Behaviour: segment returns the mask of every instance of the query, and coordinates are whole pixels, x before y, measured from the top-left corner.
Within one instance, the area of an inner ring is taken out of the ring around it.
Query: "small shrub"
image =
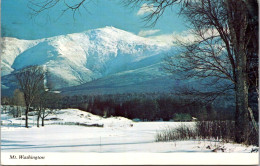
[[[199,121],[197,122],[196,123],[195,128],[183,125],[180,126],[176,128],[171,128],[169,127],[161,131],[157,132],[156,137],[156,142],[165,141],[188,140],[193,139],[204,139],[202,140],[208,139],[225,142],[235,142],[235,125],[234,121]],[[251,125],[249,133],[248,131],[247,141],[243,144],[250,145],[254,145],[258,146],[259,144],[258,140],[259,136],[259,135]]]
[[[156,134],[156,141],[158,142],[165,141],[182,140],[195,139],[197,138],[197,134],[196,130],[193,129],[187,126],[183,125],[180,126],[176,128],[171,128],[169,127],[161,131]]]
[[[235,125],[233,121],[200,121],[196,123],[196,126],[199,138],[202,139],[209,139],[220,140],[224,142],[229,142],[234,140],[235,136]]]

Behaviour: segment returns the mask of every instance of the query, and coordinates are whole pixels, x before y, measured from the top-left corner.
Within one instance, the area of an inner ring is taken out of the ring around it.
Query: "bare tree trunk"
[[[44,118],[42,118],[42,125],[44,128]]]
[[[241,0],[226,0],[227,9],[228,15],[228,22],[230,30],[231,41],[234,46],[234,52],[236,63],[236,80],[235,84],[236,102],[236,107],[235,126],[236,124],[235,140],[239,143],[244,142],[246,143],[248,136],[249,123],[248,108],[248,90],[249,86],[248,81],[247,58],[246,50],[247,50],[248,41],[246,33],[248,26],[248,15],[245,3]]]
[[[16,106],[16,114],[15,112],[16,115],[14,116],[19,117],[19,106]]]
[[[19,116],[20,118],[22,115],[22,113],[23,109],[24,108],[20,107]]]
[[[40,118],[38,114],[37,121],[37,127],[39,127],[39,124]]]
[[[28,128],[28,118],[29,106],[26,107],[25,118],[25,127]]]
[[[41,126],[39,124],[41,112],[41,110],[39,110],[37,118],[37,127]]]
[[[258,124],[255,119],[253,113],[252,109],[249,107],[248,108],[249,114],[252,121],[254,127],[257,133],[259,133],[259,129]]]
[[[236,142],[240,143],[246,141],[247,139],[247,134],[249,127],[248,107],[248,86],[247,79],[246,64],[246,60],[243,59],[243,57],[242,57],[238,58],[240,62],[238,64],[237,76],[236,103]],[[246,56],[244,57],[245,59],[246,57]]]
[[[45,110],[43,110],[42,115],[42,126],[44,126],[45,113]]]

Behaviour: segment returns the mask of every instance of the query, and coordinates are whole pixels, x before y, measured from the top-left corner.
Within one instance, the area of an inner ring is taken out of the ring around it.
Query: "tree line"
[[[42,122],[42,126],[44,126],[44,118],[53,110],[60,109],[75,108],[98,115],[103,117],[120,116],[132,119],[139,119],[142,121],[157,121],[159,120],[168,121],[172,120],[177,121],[191,121],[193,117],[200,121],[219,120],[234,120],[235,111],[233,106],[228,106],[218,107],[217,104],[206,104],[202,102],[192,102],[192,99],[178,97],[172,94],[158,93],[140,93],[142,94],[134,93],[117,94],[105,95],[84,95],[64,96],[58,93],[45,92],[41,93],[41,97],[37,97],[28,109],[28,113],[32,111],[36,112],[37,118],[37,127],[41,118]],[[15,117],[19,117],[23,114],[26,114],[26,104],[24,100],[23,92],[17,89],[14,93],[13,97],[2,97],[2,105],[9,105],[13,106],[13,111],[10,113]]]
[[[152,121],[161,120],[166,121],[173,120],[177,120],[176,118],[177,115],[182,116],[179,120],[182,121],[186,120],[191,122],[191,117],[194,117],[199,120],[211,120],[220,119],[224,120],[229,119],[233,119],[232,111],[228,112],[229,111],[222,112],[222,114],[220,110],[215,110],[211,104],[205,106],[203,103],[191,103],[182,99],[178,99],[173,97],[147,98],[140,98],[136,97],[120,102],[114,100],[108,99],[102,99],[99,97],[97,97],[92,100],[87,101],[79,104],[78,108],[85,111],[100,115],[105,117],[114,116],[122,116],[131,119],[139,119],[143,121]],[[189,115],[189,118],[185,119],[184,115]]]

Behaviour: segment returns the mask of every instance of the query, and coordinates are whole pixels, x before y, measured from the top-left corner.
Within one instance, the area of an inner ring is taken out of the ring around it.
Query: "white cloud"
[[[141,16],[147,13],[149,13],[153,12],[154,8],[153,10],[154,7],[153,4],[148,4],[144,3],[141,7],[137,13],[138,16]]]
[[[195,36],[189,31],[184,31],[186,32],[178,33],[166,34],[155,36],[149,36],[148,38],[156,40],[169,45],[173,45],[176,44],[177,41],[186,42],[194,42],[195,40]]]
[[[153,39],[166,44],[169,45],[173,45],[174,41],[174,39],[173,34],[163,34],[165,35],[151,36],[147,38]]]
[[[169,34],[155,35],[146,36],[147,38],[152,39],[165,44],[173,46],[174,45],[178,45],[178,41],[186,43],[190,43],[198,41],[202,40],[201,39],[201,37],[196,35],[192,29],[185,31],[178,33],[174,32]],[[207,38],[211,36],[215,36],[219,35],[218,31],[215,29],[209,29],[211,30],[206,29],[204,30],[202,29],[204,36],[204,38]],[[140,30],[139,35],[141,32]]]
[[[152,35],[160,31],[159,29],[154,29],[156,30],[141,30],[138,34],[138,35],[143,37]]]

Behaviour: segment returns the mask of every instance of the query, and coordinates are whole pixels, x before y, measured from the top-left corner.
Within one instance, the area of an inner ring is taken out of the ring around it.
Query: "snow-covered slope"
[[[78,125],[82,126],[89,127],[96,125],[99,125],[99,127],[130,127],[133,122],[132,120],[122,117],[108,117],[106,118],[87,112],[76,109],[61,109],[63,110],[58,110],[54,111],[45,118],[45,125]],[[4,125],[11,125],[15,126],[24,124],[25,116],[14,118],[9,114],[3,114],[2,112],[1,117],[1,124]],[[36,112],[31,112],[29,117],[28,118],[28,122],[30,126],[35,126],[36,124],[37,115]],[[10,109],[8,106],[7,110]]]
[[[13,70],[12,66],[16,58],[25,51],[29,49],[39,43],[42,40],[30,40],[32,41],[25,40],[21,40],[14,38],[4,37],[6,38],[2,38],[1,45],[1,72],[2,76],[10,74],[14,69]]]
[[[154,40],[141,37],[128,32],[111,27],[102,28],[86,31],[82,33],[78,33],[59,36],[43,39],[30,41],[11,38],[4,38],[3,44],[4,46],[2,52],[1,72],[3,80],[10,78],[11,72],[30,65],[41,65],[47,67],[48,72],[47,81],[54,88],[61,88],[79,85],[99,79],[106,78],[114,79],[112,78],[121,79],[128,78],[128,80],[138,80],[138,82],[147,81],[154,79],[158,79],[161,76],[165,77],[165,73],[158,70],[165,53],[173,49],[171,45]],[[2,87],[8,87],[8,81],[3,81]]]

